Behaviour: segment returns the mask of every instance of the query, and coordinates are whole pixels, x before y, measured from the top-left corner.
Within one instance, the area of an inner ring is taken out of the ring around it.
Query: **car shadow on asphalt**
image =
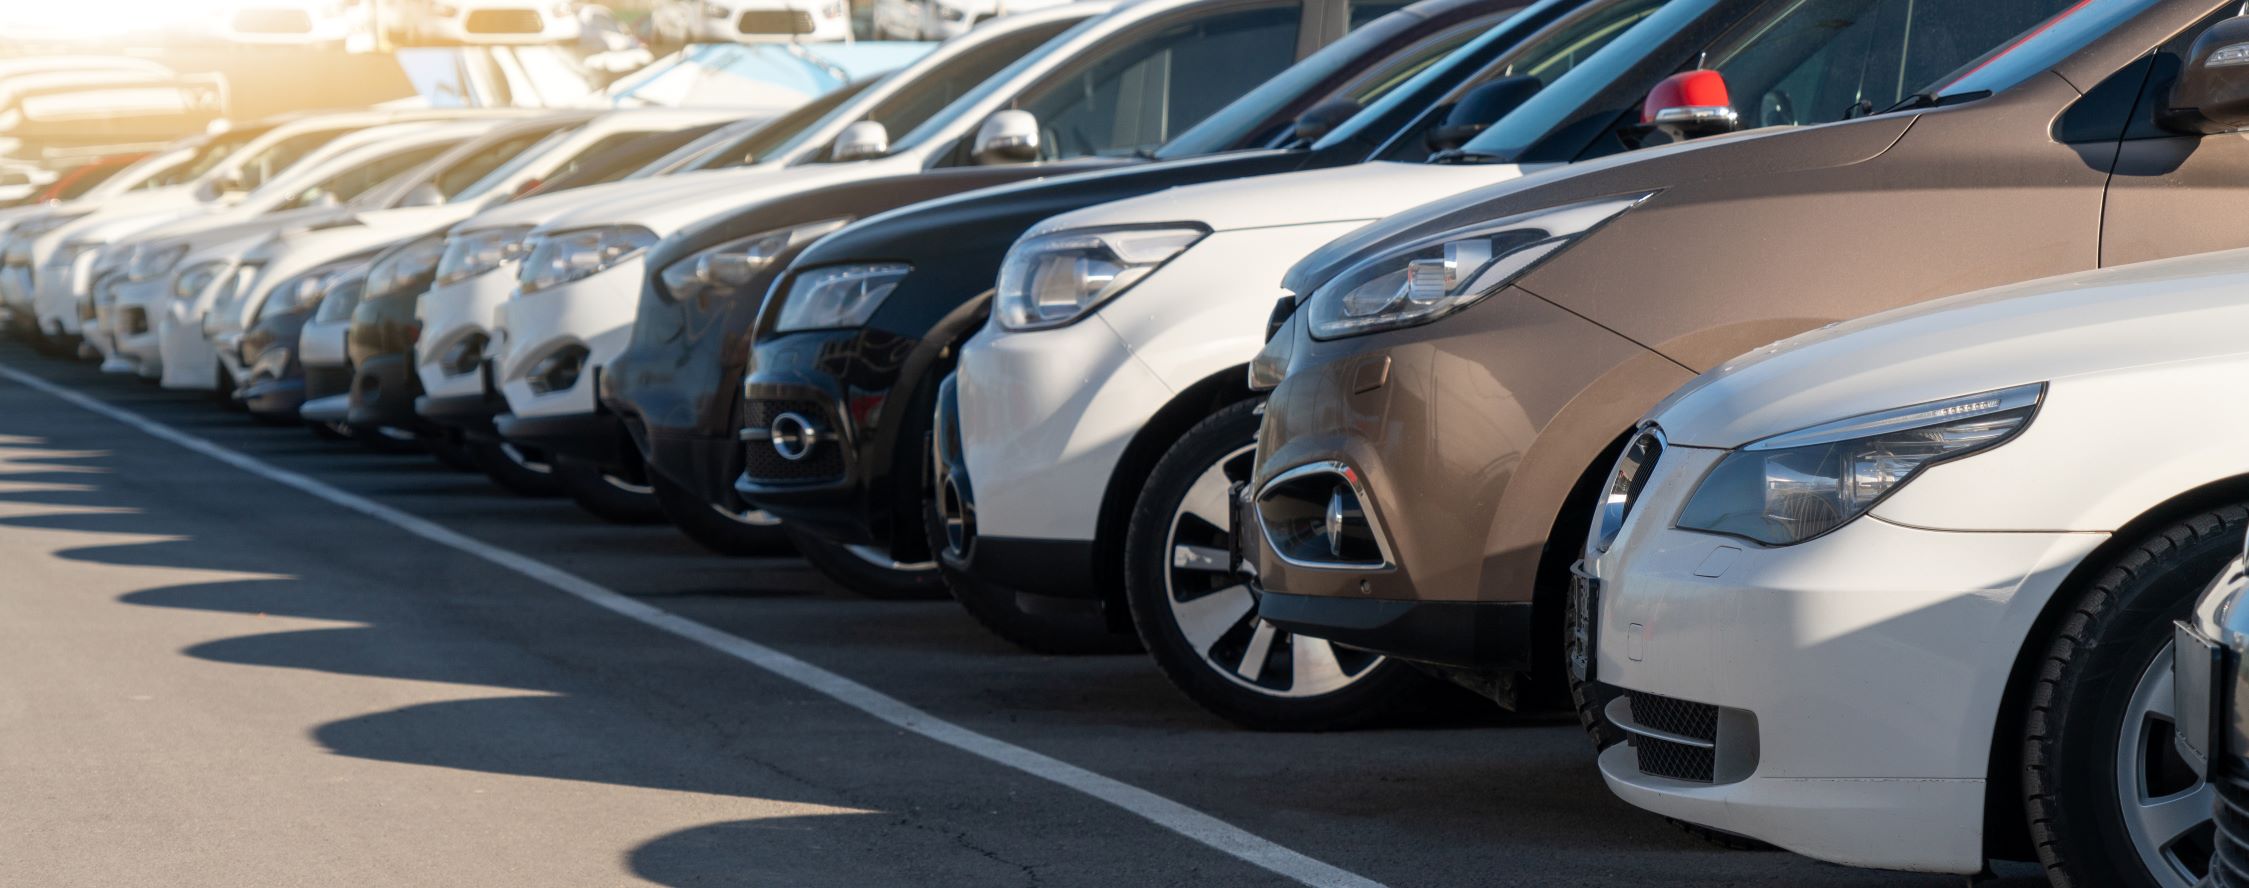
[[[251,632],[189,645],[180,654],[213,663],[473,687],[495,696],[417,703],[309,726],[306,735],[328,754],[406,765],[878,812],[725,820],[647,837],[616,837],[618,858],[636,875],[663,884],[1115,884],[1133,860],[1157,855],[1138,821],[1112,836],[1120,815],[1045,784],[880,726],[819,696],[648,629],[573,603],[480,560],[403,534],[213,463],[182,472],[168,446],[76,451],[39,441],[0,414],[0,505],[0,527],[117,535],[117,540],[69,545],[57,557],[95,563],[250,575],[132,590],[117,600],[137,607],[335,622],[338,626]],[[1562,717],[1509,717],[1453,699],[1371,734],[1261,735],[1230,729],[1182,704],[1139,657],[1039,659],[984,637],[946,604],[865,602],[839,624],[832,590],[748,597],[765,615],[715,594],[666,604],[714,625],[771,623],[749,635],[827,663],[862,645],[978,683],[927,705],[956,719],[981,711],[1060,756],[1216,811],[1247,799],[1277,825],[1338,842],[1299,849],[1350,868],[1338,850],[1456,859],[1429,872],[1426,884],[1613,884],[1618,859],[1672,857],[1699,883],[1794,885],[1815,872],[1821,884],[1914,885],[1893,875],[1843,870],[1784,855],[1714,852],[1608,797],[1572,724]],[[567,502],[495,495],[490,512],[563,537],[552,550],[526,551],[572,569],[647,547],[647,535],[596,545],[617,530],[589,521]],[[391,496],[452,498],[481,479],[390,457],[350,457],[351,475],[402,473]],[[1533,850],[1527,860],[1485,855],[1497,836]],[[3,458],[9,447],[51,447],[64,453],[16,462]],[[1024,797],[1062,793],[1071,805],[1032,809]],[[288,566],[274,564],[275,551],[309,553]],[[1166,774],[1165,761],[1209,773]],[[1206,764],[1193,759],[1203,747],[1222,754]],[[304,520],[308,506],[334,518]]]

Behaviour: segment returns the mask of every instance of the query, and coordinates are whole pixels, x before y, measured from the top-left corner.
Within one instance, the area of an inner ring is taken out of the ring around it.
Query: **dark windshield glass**
[[[2057,64],[2092,41],[2160,1],[2156,0],[2089,0],[2081,3],[1946,77],[1931,91],[1938,96],[1966,95],[1981,92],[1999,92]]]
[[[1236,148],[1269,127],[1275,115],[1303,101],[1305,94],[1337,79],[1379,63],[1408,46],[1408,36],[1424,27],[1424,20],[1414,16],[1383,16],[1282,71],[1161,147],[1155,154],[1160,159],[1190,157]],[[1428,55],[1440,55],[1444,45],[1411,47]]]
[[[705,147],[692,161],[672,167],[666,167],[667,159],[650,165],[651,169],[661,168],[662,173],[735,168],[792,152],[814,129],[816,124],[834,114],[840,106],[855,98],[875,83],[880,82],[880,78],[841,87],[760,125],[732,135],[727,144]]]
[[[924,122],[893,142],[893,151],[911,148],[933,137],[970,112],[987,98],[1012,82],[1024,71],[1040,63],[1041,59],[1055,47],[1067,43],[1080,33],[1093,27],[1105,17],[1097,17],[1080,22],[1018,58],[1001,70],[986,78],[973,89]]]
[[[1540,139],[1578,116],[1590,99],[1709,10],[1720,0],[1673,0],[1597,52],[1576,64],[1567,74],[1549,83],[1536,95],[1464,146],[1466,152],[1507,162]]]

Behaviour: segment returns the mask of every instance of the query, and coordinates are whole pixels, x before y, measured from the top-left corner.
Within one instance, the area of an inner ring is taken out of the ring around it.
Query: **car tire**
[[[982,627],[1010,643],[1031,652],[1049,655],[1090,655],[1132,653],[1143,649],[1136,634],[1112,629],[1107,618],[1097,610],[1044,613],[1028,611],[1019,606],[1013,590],[984,583],[969,574],[945,564],[941,557],[938,562],[945,585],[956,602]],[[951,545],[940,513],[933,499],[924,499],[924,526],[931,552],[944,552]]]
[[[1345,730],[1372,722],[1441,686],[1438,680],[1402,662],[1290,635],[1256,618],[1254,586],[1230,567],[1210,569],[1210,552],[1226,549],[1231,520],[1223,513],[1232,509],[1227,481],[1246,481],[1260,420],[1255,399],[1227,405],[1201,421],[1174,443],[1149,474],[1129,523],[1125,548],[1126,596],[1137,633],[1160,669],[1186,695],[1211,712],[1246,728],[1277,731]],[[1189,546],[1207,557],[1179,567],[1175,555]],[[1289,676],[1266,678],[1276,658],[1287,665]],[[1222,661],[1239,663],[1228,671]]]
[[[934,564],[895,567],[852,547],[839,544],[783,524],[782,529],[801,555],[814,567],[831,580],[864,597],[889,600],[936,599],[947,595],[941,575]]]
[[[1596,753],[1626,739],[1623,732],[1605,719],[1605,708],[1617,695],[1615,689],[1595,681],[1580,681],[1572,674],[1567,679],[1570,702]],[[1564,639],[1564,661],[1569,664],[1592,655],[1587,649],[1589,639],[1582,637],[1576,629],[1587,620],[1580,612],[1581,607],[1576,595],[1567,595]],[[1586,623],[1585,631],[1589,633],[1598,630]]]
[[[713,553],[728,557],[781,556],[792,552],[789,539],[777,523],[758,522],[726,513],[658,473],[650,472],[649,480],[659,507],[666,518],[688,538]]]
[[[562,495],[565,491],[552,466],[534,454],[510,444],[494,442],[471,442],[468,447],[479,469],[497,485],[509,492],[528,497],[550,497]]]
[[[554,476],[569,497],[584,510],[608,522],[627,525],[662,524],[666,519],[651,487],[592,463],[557,457],[551,464]]]
[[[466,440],[456,437],[442,435],[424,439],[425,447],[434,459],[447,468],[461,472],[480,472],[481,468],[470,448],[469,444]]]
[[[2022,724],[2022,789],[2033,845],[2056,888],[2165,888],[2193,883],[2177,866],[2199,867],[2207,850],[2207,822],[2164,839],[2152,837],[2151,830],[2173,834],[2175,826],[2152,823],[2142,801],[2168,801],[2209,816],[2211,791],[2174,750],[2168,665],[2172,644],[2171,622],[2187,616],[2197,596],[2240,549],[2249,509],[2234,504],[2194,515],[2156,531],[2116,554],[2066,606],[2061,620],[2039,644]]]

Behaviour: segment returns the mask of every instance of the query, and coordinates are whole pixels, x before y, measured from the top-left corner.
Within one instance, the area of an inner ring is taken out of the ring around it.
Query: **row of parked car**
[[[2249,485],[2248,422],[2227,395],[2249,370],[2249,233],[2226,223],[2249,190],[2249,23],[2239,2],[2188,0],[1095,0],[1015,13],[972,29],[901,69],[766,120],[713,111],[366,111],[258,121],[161,151],[70,202],[1,212],[0,291],[19,331],[48,349],[379,449],[421,448],[523,495],[563,494],[614,522],[666,522],[728,556],[795,551],[843,585],[877,599],[943,595],[1015,645],[1051,655],[1140,649],[1195,702],[1245,727],[1348,729],[1456,684],[1514,708],[1575,705],[1617,795],[1722,842],[1753,840],[1852,865],[1977,874],[1992,860],[2041,860],[2058,885],[2179,885],[2249,879],[2240,823],[2249,723],[2236,714]]]

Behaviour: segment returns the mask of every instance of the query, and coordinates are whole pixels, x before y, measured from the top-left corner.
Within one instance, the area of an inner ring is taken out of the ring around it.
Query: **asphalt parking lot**
[[[0,345],[0,687],[0,882],[22,885],[1190,885],[1383,884],[1395,886],[1608,885],[1951,886],[1960,879],[1837,868],[1782,852],[1730,852],[1705,846],[1608,795],[1578,728],[1561,718],[1513,718],[1472,703],[1385,729],[1333,735],[1265,735],[1236,730],[1195,709],[1138,656],[1058,658],[1027,655],[980,631],[950,603],[855,599],[791,559],[736,561],[707,556],[669,528],[606,526],[564,501],[519,499],[421,456],[380,455],[293,428],[262,427],[199,396],[170,391]],[[93,411],[50,388],[83,394],[146,421]]]

